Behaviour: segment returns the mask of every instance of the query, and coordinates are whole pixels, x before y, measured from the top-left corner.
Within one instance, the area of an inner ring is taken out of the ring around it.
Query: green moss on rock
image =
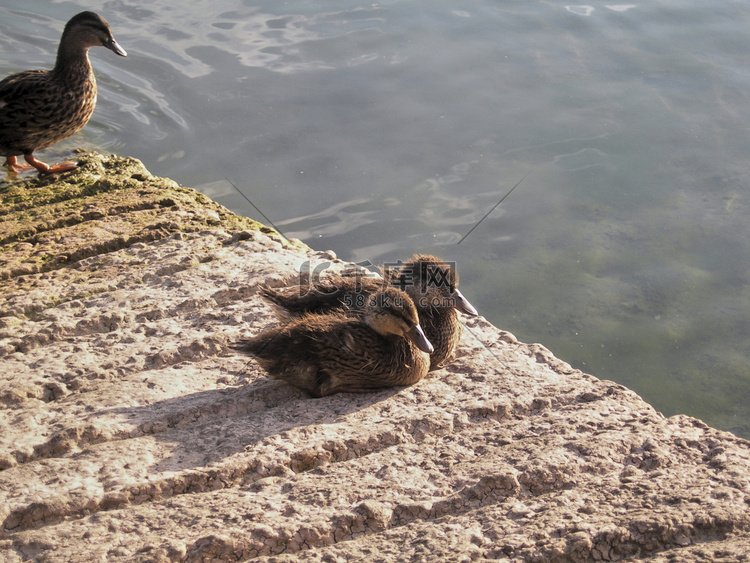
[[[153,176],[138,159],[82,151],[79,155],[79,168],[72,172],[39,178],[19,178],[3,183],[0,195],[0,280],[11,280],[20,276],[58,269],[88,257],[118,250],[139,242],[148,242],[164,238],[179,232],[187,233],[219,228],[227,230],[261,230],[287,248],[308,249],[301,241],[287,239],[274,230],[249,218],[239,216],[194,189],[180,186],[172,180]]]

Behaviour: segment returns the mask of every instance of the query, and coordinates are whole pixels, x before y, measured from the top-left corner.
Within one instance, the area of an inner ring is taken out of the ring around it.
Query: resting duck
[[[279,318],[288,319],[308,313],[322,313],[339,310],[354,316],[360,315],[368,297],[389,284],[405,291],[415,304],[421,325],[427,338],[435,348],[430,359],[430,370],[438,369],[448,362],[461,337],[462,326],[456,311],[476,317],[477,311],[458,289],[458,275],[452,264],[431,255],[415,255],[397,270],[384,269],[384,278],[332,275],[320,280],[315,280],[312,285],[293,286],[281,289],[262,288],[260,294],[273,305]]]
[[[339,312],[315,315],[304,315],[284,326],[268,330],[255,337],[242,341],[235,347],[253,356],[272,379],[280,379],[305,390],[315,397],[322,397],[341,392],[365,392],[379,388],[414,384],[428,373],[429,355],[433,350],[420,327],[417,312],[410,298],[403,292],[395,288],[387,288],[370,296],[361,317],[348,316]]]
[[[97,86],[88,55],[89,47],[104,46],[122,57],[128,55],[115,40],[106,20],[96,13],[86,11],[76,15],[66,24],[59,45],[55,67],[51,70],[30,70],[11,75],[0,82],[0,156],[6,156],[5,166],[16,172],[36,168],[41,175],[76,169],[76,163],[63,163],[50,166],[36,159],[33,153],[59,142],[79,131],[87,124],[94,110],[97,98]],[[30,167],[19,164],[16,158],[22,154]]]

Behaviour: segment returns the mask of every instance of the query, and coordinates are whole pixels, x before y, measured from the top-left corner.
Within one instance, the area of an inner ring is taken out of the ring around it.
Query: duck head
[[[411,298],[404,292],[393,287],[389,287],[371,296],[364,317],[365,322],[378,333],[384,336],[391,334],[407,338],[425,353],[430,354],[435,350],[426,337],[419,323],[418,313]]]
[[[453,264],[431,255],[416,255],[402,265],[393,284],[407,292],[420,309],[431,307],[438,308],[454,308],[465,314],[473,316],[479,315],[477,311],[458,289],[458,275]]]
[[[100,15],[89,11],[85,11],[76,15],[68,21],[64,29],[58,52],[58,60],[68,58],[74,53],[85,52],[89,47],[103,46],[124,58],[128,54],[116,41],[107,21]]]

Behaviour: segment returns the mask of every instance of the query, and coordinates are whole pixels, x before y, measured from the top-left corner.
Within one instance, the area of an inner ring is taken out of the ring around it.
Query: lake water
[[[140,158],[152,172],[196,188],[235,211],[274,224],[286,234],[352,261],[390,262],[424,251],[458,262],[463,292],[490,321],[527,342],[540,342],[579,369],[627,385],[667,415],[684,413],[750,438],[750,221],[750,2],[678,0],[574,5],[559,1],[251,1],[184,2],[119,0],[96,7],[109,21],[128,59],[97,47],[90,52],[99,80],[99,105],[87,129],[42,155],[53,159],[79,145]],[[51,67],[62,27],[70,16],[91,6],[80,3],[5,0],[0,8],[0,74]],[[520,181],[518,188],[477,226],[499,199]],[[230,182],[239,187],[267,219],[237,193]]]

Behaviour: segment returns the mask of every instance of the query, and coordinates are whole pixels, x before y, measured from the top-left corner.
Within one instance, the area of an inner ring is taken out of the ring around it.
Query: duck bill
[[[421,350],[429,354],[433,353],[434,349],[431,343],[429,342],[421,328],[420,325],[417,324],[404,335],[412,342]]]
[[[468,315],[475,316],[479,316],[477,311],[466,298],[462,295],[460,291],[456,289],[452,295],[454,307],[461,312]]]
[[[114,38],[111,38],[102,45],[115,53],[121,56],[126,57],[127,55],[126,51],[120,46]]]

